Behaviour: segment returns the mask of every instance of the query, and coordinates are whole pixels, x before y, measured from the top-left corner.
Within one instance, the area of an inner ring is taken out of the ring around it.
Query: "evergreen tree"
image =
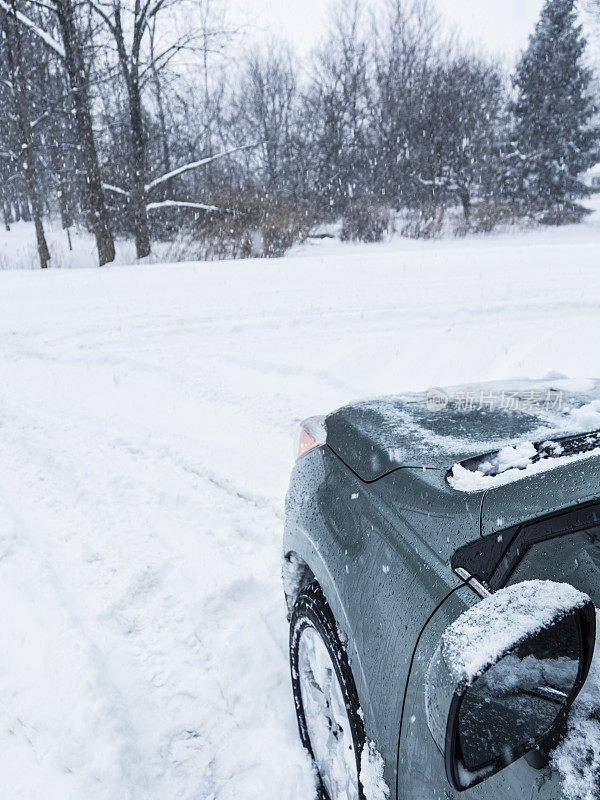
[[[512,166],[507,176],[511,192],[521,199],[547,206],[560,204],[585,195],[587,191],[577,177],[599,159],[600,129],[593,124],[596,111],[590,89],[592,75],[582,62],[586,44],[575,12],[575,0],[546,0],[539,20],[518,66],[513,82],[518,92],[514,105],[516,151],[512,157]]]

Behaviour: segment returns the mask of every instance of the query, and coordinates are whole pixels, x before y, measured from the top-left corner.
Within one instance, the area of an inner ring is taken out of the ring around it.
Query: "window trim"
[[[492,592],[496,591],[505,585],[532,545],[573,533],[595,525],[600,527],[600,499],[591,502],[572,507],[537,518],[487,536],[466,545],[455,552],[451,560],[452,569],[459,574],[458,570],[473,577]]]

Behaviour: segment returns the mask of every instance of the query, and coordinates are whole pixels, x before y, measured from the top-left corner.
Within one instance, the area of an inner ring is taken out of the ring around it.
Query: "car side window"
[[[557,581],[569,583],[590,596],[596,606],[600,606],[600,537],[598,528],[594,527],[534,544],[530,546],[505,585],[512,585],[521,581],[536,579]]]

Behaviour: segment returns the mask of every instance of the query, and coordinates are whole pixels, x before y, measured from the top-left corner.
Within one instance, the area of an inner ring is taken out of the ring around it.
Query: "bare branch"
[[[250,144],[246,144],[201,160],[184,165],[160,177],[155,179],[146,185],[146,191],[149,191],[161,184],[184,173],[198,168],[237,152],[256,147],[266,143],[264,142],[258,142]]]
[[[41,1],[43,0],[28,0],[28,2],[34,5],[36,5],[45,9],[53,13],[56,13],[56,9],[52,6],[43,2]]]
[[[147,211],[152,211],[167,208],[185,208],[215,212],[221,212],[228,211],[228,209],[224,209],[211,205],[200,203],[186,201],[170,200],[150,203],[146,206]],[[103,188],[107,191],[123,196],[129,199],[131,196],[129,192],[119,187],[108,184],[103,184]]]
[[[94,2],[90,2],[90,5],[102,19],[105,23],[113,35],[114,37],[115,31],[115,27],[113,22],[109,15],[104,11],[98,3]]]
[[[185,201],[165,200],[165,201],[150,203],[146,206],[148,212],[165,208],[185,208],[209,211],[214,212],[220,212],[227,211],[227,209],[222,209],[218,207],[210,205]]]
[[[124,196],[128,198],[131,196],[129,192],[119,187],[110,184],[102,183],[102,187],[104,190]]]
[[[65,59],[65,52],[63,46],[50,35],[20,11],[16,11],[16,17],[21,24],[28,28],[63,60]],[[4,0],[0,0],[0,9],[11,15],[13,12],[9,4]]]

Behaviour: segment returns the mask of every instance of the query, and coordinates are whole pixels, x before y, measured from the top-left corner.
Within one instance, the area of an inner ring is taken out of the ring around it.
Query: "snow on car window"
[[[519,445],[505,447],[496,455],[496,464],[501,471],[490,474],[485,463],[482,469],[471,470],[459,463],[454,465],[448,477],[448,482],[454,489],[465,492],[473,492],[497,487],[534,475],[549,471],[557,467],[591,458],[600,455],[600,447],[589,451],[563,456],[546,457],[534,462],[533,458],[536,454],[536,449],[532,442],[526,442]],[[552,443],[559,447],[559,443]]]

